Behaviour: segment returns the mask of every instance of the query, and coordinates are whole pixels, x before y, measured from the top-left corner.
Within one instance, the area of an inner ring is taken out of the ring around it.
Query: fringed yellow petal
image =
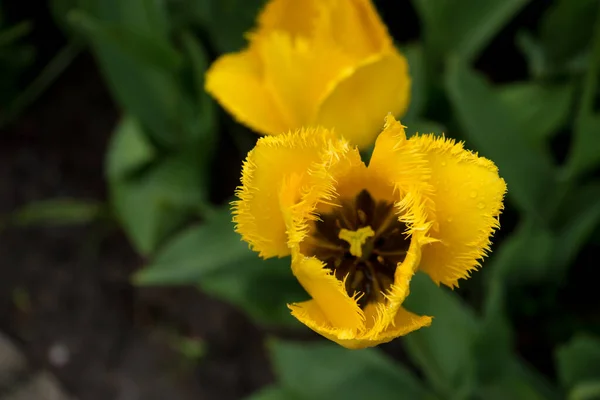
[[[410,239],[410,245],[406,256],[403,262],[399,263],[395,272],[393,284],[385,295],[387,301],[376,305],[376,310],[372,313],[373,317],[372,334],[378,334],[387,330],[392,323],[401,305],[409,294],[410,282],[413,276],[416,272],[420,264],[423,247],[430,244],[433,240],[426,235],[431,227],[431,223],[426,220],[426,216],[421,205],[423,200],[416,195],[417,199],[411,202],[409,208],[405,208],[406,204],[402,201],[396,202],[396,207],[398,214],[398,219],[407,225],[407,230],[406,234]]]
[[[321,161],[312,165],[309,170],[310,178],[308,182],[300,176],[289,177],[285,182],[280,192],[280,203],[287,229],[288,241],[288,247],[293,251],[299,249],[302,242],[310,229],[310,224],[318,219],[318,214],[322,209],[335,205],[338,197],[336,183],[339,176],[347,171],[352,171],[356,166],[364,165],[360,159],[360,154],[356,148],[350,148],[344,139],[330,141],[328,146],[322,149]],[[299,191],[301,195],[299,202],[297,198]]]
[[[394,187],[391,183],[368,168],[361,159],[359,151],[355,148],[353,151],[349,152],[347,157],[348,162],[344,164],[342,163],[338,164],[332,173],[336,182],[337,199],[348,199],[353,198],[364,189],[368,191],[374,198],[394,202],[396,198],[393,193]]]
[[[433,281],[452,287],[457,285],[457,280],[469,276],[470,271],[478,267],[480,259],[486,255],[490,245],[490,237],[499,225],[498,217],[503,207],[503,199],[506,189],[505,181],[499,177],[497,169],[493,162],[463,148],[462,143],[457,143],[453,140],[431,135],[423,135],[410,138],[410,147],[426,155],[427,162],[431,170],[430,182],[436,191],[430,196],[435,204],[435,223],[430,235],[439,241],[426,246],[423,250],[420,268],[431,276]]]
[[[328,171],[344,158],[349,149],[348,143],[328,130],[319,128],[287,133],[282,135],[265,137],[259,139],[254,149],[249,152],[243,166],[241,183],[236,192],[238,199],[233,204],[236,229],[255,251],[259,252],[262,257],[283,256],[291,253],[288,240],[297,242],[301,240],[303,232],[308,228],[303,221],[309,220],[317,202],[330,200],[334,194],[333,179]]]
[[[381,129],[381,115],[388,113],[395,115],[403,114],[408,106],[410,94],[410,80],[407,61],[397,50],[391,49],[390,51],[373,56],[363,61],[361,65],[341,75],[339,80],[333,83],[334,90],[326,97],[320,105],[316,120],[316,124],[329,127],[335,127],[335,131],[363,149],[372,143]]]
[[[261,63],[254,51],[247,50],[242,52],[223,56],[212,64],[206,75],[205,90],[211,95],[240,122],[259,132],[267,134],[278,134],[288,130],[290,123],[284,118],[284,114],[278,111],[280,107],[275,101],[272,94],[263,83],[263,75]]]
[[[316,300],[309,300],[304,302],[291,304],[288,305],[293,316],[312,330],[333,341],[343,346],[345,342],[353,342],[356,335],[356,329],[341,329],[338,327],[334,327],[319,305]]]
[[[377,139],[368,168],[375,173],[391,183],[397,192],[398,199],[402,199],[402,208],[406,210],[411,209],[416,209],[417,205],[412,203],[419,201],[424,213],[423,218],[426,218],[434,214],[435,205],[431,197],[434,191],[433,186],[429,183],[431,171],[424,153],[410,144],[405,133],[405,127],[389,113],[385,119],[384,129]]]
[[[369,347],[377,345],[381,343],[386,343],[396,338],[407,334],[421,328],[430,326],[433,318],[429,316],[419,316],[409,311],[402,307],[399,307],[391,324],[384,330],[374,335],[367,336],[363,343],[363,347]]]
[[[401,307],[394,317],[393,324],[390,324],[386,330],[375,334],[369,331],[362,334],[350,330],[340,329],[333,326],[329,321],[315,300],[310,300],[305,302],[289,305],[294,317],[314,331],[348,349],[358,349],[372,347],[382,343],[385,343],[419,329],[430,325],[432,318],[428,316],[419,316],[408,311]]]
[[[305,257],[299,253],[293,256],[292,267],[292,271],[300,283],[312,298],[315,305],[319,310],[320,323],[327,321],[330,326],[334,326],[339,334],[345,337],[351,337],[364,327],[364,314],[358,305],[356,299],[349,297],[345,289],[344,283],[340,281],[326,268],[323,262],[313,257]]]

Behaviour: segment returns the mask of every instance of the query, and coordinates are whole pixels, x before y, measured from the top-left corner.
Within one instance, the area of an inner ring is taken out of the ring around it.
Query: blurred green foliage
[[[8,118],[7,114],[12,105],[13,100],[18,96],[19,90],[19,79],[23,70],[29,66],[33,61],[35,52],[33,47],[24,42],[25,37],[31,32],[31,25],[27,20],[14,25],[9,25],[6,21],[2,8],[0,6],[0,78],[0,119],[1,124]]]
[[[600,219],[600,115],[596,103],[600,65],[600,3],[595,0],[554,0],[534,31],[521,31],[513,38],[528,64],[528,79],[497,85],[478,72],[475,64],[491,43],[531,1],[527,0],[412,0],[423,30],[420,41],[401,44],[409,61],[413,81],[412,103],[403,121],[412,132],[445,132],[495,161],[508,185],[507,223],[496,240],[495,250],[465,294],[436,287],[424,275],[415,277],[406,306],[413,311],[435,316],[432,326],[408,335],[403,341],[408,357],[420,372],[419,376],[378,349],[348,351],[328,342],[301,343],[272,340],[267,345],[278,382],[251,396],[253,400],[399,397],[410,399],[600,399],[600,341],[597,323],[563,326],[562,344],[554,352],[556,380],[533,369],[518,353],[514,314],[526,314],[536,300],[526,295],[531,284],[543,287],[550,298],[565,284],[581,250],[595,240],[597,250]],[[74,43],[85,43],[95,56],[113,96],[123,112],[106,157],[106,178],[110,190],[109,206],[137,249],[149,262],[133,279],[139,285],[197,285],[201,290],[241,308],[261,324],[295,326],[285,304],[307,297],[290,272],[288,259],[261,261],[233,231],[227,199],[218,190],[232,173],[238,177],[240,162],[257,138],[219,110],[203,90],[204,71],[217,55],[241,48],[263,0],[55,0],[50,3],[57,21]],[[94,205],[64,206],[70,204],[59,201],[21,211],[19,220],[87,220],[100,210]],[[24,27],[1,27],[0,60],[16,61],[13,45]],[[218,141],[234,142],[233,156],[226,156]],[[589,295],[598,312],[597,296]]]

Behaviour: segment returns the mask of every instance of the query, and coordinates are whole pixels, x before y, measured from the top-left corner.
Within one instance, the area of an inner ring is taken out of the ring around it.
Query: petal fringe
[[[368,331],[361,333],[357,333],[352,330],[338,328],[331,325],[325,316],[317,303],[313,299],[305,302],[288,305],[294,317],[314,331],[348,349],[359,349],[376,346],[383,343],[386,343],[394,339],[424,327],[430,326],[433,317],[425,316],[419,316],[401,307],[395,315],[393,323],[389,325],[388,329],[377,333],[373,331]]]
[[[424,153],[431,171],[430,183],[435,189],[434,193],[429,195],[435,204],[435,218],[431,236],[438,241],[426,246],[423,251],[420,269],[429,274],[433,281],[452,287],[456,286],[459,279],[468,277],[471,271],[480,266],[480,259],[486,255],[490,248],[492,234],[499,226],[499,215],[503,207],[503,200],[506,189],[506,185],[493,162],[463,148],[463,144],[447,138],[430,135],[413,136],[409,141],[410,145],[418,151]]]
[[[289,255],[291,252],[288,240],[292,243],[300,242],[308,229],[307,221],[315,218],[314,211],[317,202],[330,200],[335,194],[334,182],[329,170],[344,158],[345,154],[349,152],[349,144],[344,140],[339,138],[330,131],[322,128],[313,128],[259,139],[254,149],[249,152],[242,169],[241,185],[236,190],[237,201],[232,202],[236,230],[248,244],[264,258]]]

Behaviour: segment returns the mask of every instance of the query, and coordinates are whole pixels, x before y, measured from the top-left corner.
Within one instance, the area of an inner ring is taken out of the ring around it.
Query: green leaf
[[[302,400],[302,398],[295,396],[291,393],[283,388],[275,385],[271,385],[264,388],[248,397],[245,398],[245,400]]]
[[[149,285],[198,285],[205,292],[235,305],[244,310],[257,321],[268,324],[285,324],[296,323],[285,304],[306,300],[306,295],[291,271],[289,258],[263,260],[253,253],[234,230],[229,209],[223,209],[210,217],[205,223],[191,228],[176,236],[160,250],[150,265],[139,272],[135,278],[136,284]]]
[[[232,304],[245,311],[249,316],[260,324],[269,325],[283,325],[298,326],[298,321],[290,315],[287,304],[308,300],[308,296],[291,272],[291,262],[290,258],[262,260],[255,253],[247,258],[204,278],[199,285],[202,291]]]
[[[105,211],[103,204],[93,201],[87,201],[69,198],[59,198],[50,200],[36,201],[28,204],[18,209],[10,215],[10,222],[19,226],[44,225],[60,225],[81,224],[88,223],[101,217]]]
[[[567,121],[572,103],[574,91],[573,85],[569,84],[545,85],[533,82],[525,82],[502,86],[498,90],[499,98],[509,110],[515,120],[519,125],[520,131],[526,134],[528,140],[535,144],[540,145],[553,136]]]
[[[600,80],[600,5],[596,10],[591,57],[582,84],[583,88],[580,97],[578,113],[575,126],[574,139],[568,159],[567,163],[566,172],[567,178],[572,178],[589,170],[597,166],[600,161],[598,154],[600,150],[600,135],[598,135],[598,129],[600,126],[600,116],[596,111],[596,103],[598,88]]]
[[[81,3],[85,2],[78,0],[51,0],[47,3],[52,15],[55,22],[60,28],[65,29],[69,34],[71,28],[67,21],[67,15],[73,10],[79,7]]]
[[[231,221],[231,214],[229,209],[224,209],[202,224],[189,228],[176,236],[157,253],[151,264],[139,272],[135,278],[136,284],[149,285],[171,285],[196,284],[209,274],[230,268],[242,268],[241,263],[250,259],[254,256],[245,243],[241,242],[240,236],[234,232],[234,227]]]
[[[475,0],[413,0],[414,5],[425,28],[425,40],[429,51],[442,57],[454,54],[467,61],[473,61],[478,55],[494,37],[530,0],[489,0],[485,1]]]
[[[24,37],[30,33],[32,29],[32,25],[29,21],[25,21],[12,26],[1,30],[0,33],[0,47],[4,47],[12,45],[16,42]]]
[[[501,282],[497,281],[495,287],[491,288],[483,320],[477,319],[472,310],[466,306],[456,294],[443,287],[437,287],[425,274],[417,274],[411,282],[411,292],[405,303],[407,308],[419,314],[432,315],[434,319],[430,327],[421,329],[404,337],[407,352],[411,358],[423,371],[429,382],[443,398],[472,398],[476,394],[485,399],[501,399],[502,395],[517,399],[555,399],[552,390],[542,378],[527,368],[512,352],[512,333],[504,312],[504,296]]]
[[[491,271],[491,280],[511,283],[524,284],[530,282],[538,282],[546,280],[554,281],[558,277],[554,255],[555,249],[558,244],[556,235],[551,231],[530,219],[525,219],[519,225],[516,231],[511,234],[494,253],[485,269]]]
[[[150,36],[145,36],[125,26],[107,22],[103,22],[91,16],[81,12],[74,11],[69,14],[69,20],[71,24],[81,32],[95,41],[111,46],[113,46],[121,51],[130,55],[138,62],[143,65],[147,65],[168,71],[176,71],[180,66],[182,62],[182,58],[180,54],[163,41],[158,41]]]
[[[423,116],[427,103],[427,88],[425,62],[422,46],[414,44],[407,47],[402,50],[407,59],[409,66],[409,71],[411,79],[411,94],[409,107],[406,113],[402,118],[402,122],[409,125],[409,129],[413,121]]]
[[[173,202],[168,200],[171,194],[168,189],[170,184],[168,176],[175,173],[167,170],[174,167],[156,165],[149,170],[147,168],[156,156],[155,150],[148,141],[138,121],[130,115],[125,115],[118,125],[112,137],[106,157],[106,173],[108,180],[110,192],[110,200],[116,214],[136,248],[143,254],[148,254],[155,248],[159,241],[168,231],[181,222],[183,217],[181,212],[173,209]],[[187,182],[190,186],[190,193],[198,193],[198,182],[193,178],[186,178],[193,182]],[[179,181],[191,172],[186,172],[183,164],[184,174],[178,175]],[[179,191],[186,190],[184,181]],[[172,184],[177,184],[177,178]],[[167,221],[171,216],[173,221]],[[145,166],[146,170],[142,171]]]
[[[516,45],[527,60],[529,74],[536,79],[542,79],[551,74],[551,67],[548,62],[546,53],[539,40],[530,33],[525,31],[520,31],[516,37]]]
[[[455,294],[442,287],[437,287],[425,274],[418,274],[412,279],[410,294],[405,303],[408,309],[420,315],[430,315],[434,317],[432,324],[429,328],[423,328],[404,337],[407,351],[412,359],[423,371],[434,388],[446,397],[460,390],[469,391],[473,378],[473,359],[472,344],[478,335],[478,326],[476,318],[471,309],[467,308]]]
[[[573,59],[579,57],[584,53],[589,51],[590,41],[593,35],[594,24],[598,9],[599,3],[595,0],[557,0],[552,3],[552,5],[540,21],[540,40],[549,60],[555,69]]]
[[[400,392],[403,399],[417,399],[434,398],[406,368],[391,361],[376,349],[348,350],[331,343],[318,342],[312,343],[288,342],[273,340],[268,344],[276,374],[279,378],[279,384],[291,393],[301,398],[323,400],[335,398],[345,399],[386,398],[396,398]]]
[[[193,85],[194,90],[193,93],[194,102],[197,106],[191,108],[192,115],[187,118],[191,123],[188,129],[191,133],[190,138],[200,140],[202,144],[201,148],[204,152],[206,156],[212,153],[215,140],[217,126],[216,115],[216,107],[213,100],[204,89],[204,84],[205,74],[209,64],[207,56],[201,43],[193,36],[189,32],[185,32],[182,36],[182,42],[188,56],[190,65]]]
[[[548,390],[541,390],[529,381],[520,373],[518,364],[509,364],[505,366],[506,370],[496,379],[491,383],[485,384],[478,388],[477,393],[477,398],[488,400],[503,400],[507,399],[516,400],[541,400],[558,399],[556,391],[552,392],[548,392]]]
[[[207,207],[207,186],[203,160],[198,158],[194,148],[184,149],[177,154],[157,162],[156,152],[147,139],[138,121],[130,115],[126,115],[116,129],[107,152],[106,172],[109,182],[111,204],[129,236],[137,249],[143,254],[150,254],[166,235],[185,220],[187,216]]]
[[[66,69],[81,51],[81,47],[74,43],[69,43],[58,52],[29,84],[26,88],[20,90],[19,94],[10,98],[10,103],[0,115],[0,127],[7,123],[16,119],[23,111],[37,100],[45,90],[49,88]],[[20,47],[7,54],[0,53],[0,72],[6,81],[12,81],[10,68],[17,68],[21,72],[33,59],[33,50],[26,47]],[[10,84],[4,82],[0,84],[0,92],[6,96],[10,93]],[[3,70],[8,67],[8,71]]]
[[[474,369],[477,376],[476,380],[481,383],[490,383],[501,379],[505,372],[507,367],[513,359],[512,349],[513,347],[513,334],[507,317],[505,307],[505,293],[504,286],[501,281],[495,280],[489,285],[485,299],[485,308],[483,317],[480,322],[478,331],[473,346],[474,361],[476,365]]]
[[[576,386],[570,391],[568,396],[568,400],[596,400],[600,398],[600,380],[589,382],[585,382],[581,383]]]
[[[255,20],[259,11],[266,2],[266,0],[222,0],[218,1],[206,0],[197,0],[190,5],[193,13],[199,23],[208,30],[216,48],[221,53],[226,53],[240,50],[246,44],[245,35],[255,24]]]
[[[501,281],[511,284],[521,285],[533,282],[558,282],[565,278],[565,274],[579,252],[593,232],[600,224],[600,204],[597,200],[600,196],[600,184],[594,183],[572,190],[557,213],[561,218],[557,220],[553,230],[548,229],[531,219],[526,219],[521,222],[515,232],[496,249],[485,270],[491,271],[491,281]]]
[[[580,250],[586,243],[594,231],[600,224],[600,187],[600,182],[594,182],[574,190],[565,202],[564,209],[560,213],[563,218],[563,224],[558,228],[557,243],[554,257],[561,268],[563,275],[575,259]]]
[[[175,69],[180,62],[176,52],[170,48],[167,39],[159,36],[160,29],[152,31],[145,7],[139,10],[140,16],[133,12],[133,5],[140,3],[140,7],[149,4],[157,4],[161,2],[146,0],[135,1],[111,1],[96,3],[95,13],[80,13],[71,14],[71,18],[91,42],[93,49],[102,71],[115,98],[122,108],[140,121],[159,142],[170,145],[181,139],[187,102],[181,90]],[[130,15],[132,19],[123,19]]]
[[[139,176],[110,180],[110,186],[111,202],[123,226],[139,252],[145,255],[151,254],[165,236],[184,221],[188,215],[193,214],[206,200],[205,186],[200,169],[195,167],[194,159],[189,156],[182,154],[175,157],[165,159]]]
[[[564,388],[571,389],[582,383],[600,380],[600,338],[584,335],[580,335],[575,337],[568,343],[558,348],[555,353],[557,368],[559,379]]]
[[[137,120],[129,115],[125,115],[116,128],[111,140],[107,154],[107,175],[109,179],[115,179],[124,177],[154,160],[156,154],[155,150],[146,137],[141,126]]]
[[[114,0],[78,0],[78,7],[82,10],[92,15],[105,22],[121,24],[122,26],[126,26],[142,35],[146,35],[158,41],[166,42],[170,33],[169,19],[168,17],[166,0],[130,0],[126,1]]]
[[[203,358],[206,354],[206,342],[198,338],[184,336],[176,332],[170,332],[166,338],[169,346],[187,360],[193,362],[197,362]]]
[[[505,106],[488,83],[454,59],[446,75],[446,86],[454,109],[463,128],[468,141],[467,147],[473,146],[485,156],[495,162],[499,169],[500,175],[506,179],[508,188],[508,195],[520,209],[542,221],[552,206],[548,199],[553,198],[556,184],[555,170],[552,161],[544,151],[529,144],[509,108]]]
[[[572,146],[568,158],[566,169],[567,176],[576,176],[592,170],[600,166],[600,114],[585,115],[580,121],[577,128],[574,133]]]
[[[556,391],[540,374],[530,368],[520,360],[519,356],[514,353],[513,334],[506,312],[506,290],[504,282],[499,279],[494,279],[488,287],[485,302],[484,316],[479,325],[479,330],[472,348],[474,358],[478,398],[486,399],[520,399],[524,400],[535,399],[554,399],[558,398]],[[489,264],[486,269],[494,268]]]
[[[115,23],[121,23],[131,29],[143,35],[148,35],[154,39],[164,41],[169,35],[170,28],[164,0],[129,0],[125,2],[117,0],[50,0],[49,6],[56,22],[60,26],[70,34],[76,32],[68,21],[70,13],[75,10],[80,10],[95,16],[104,21]]]

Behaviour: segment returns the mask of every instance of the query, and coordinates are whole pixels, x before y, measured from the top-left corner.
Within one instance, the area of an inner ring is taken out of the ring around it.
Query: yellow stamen
[[[362,247],[365,243],[368,238],[373,236],[376,234],[370,226],[366,226],[355,231],[351,231],[346,229],[341,229],[338,235],[339,238],[349,243],[351,248],[349,250],[352,255],[359,258],[362,257]]]

